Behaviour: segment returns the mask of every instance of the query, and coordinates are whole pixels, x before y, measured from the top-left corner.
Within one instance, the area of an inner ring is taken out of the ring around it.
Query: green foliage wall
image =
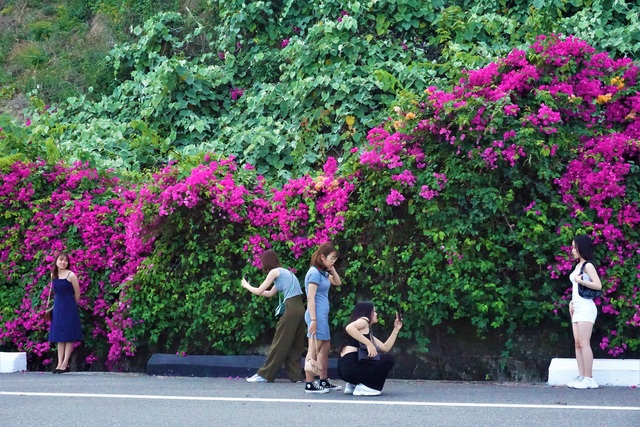
[[[44,106],[56,102],[55,118],[29,117],[55,130],[55,141],[68,159],[89,160],[98,167],[130,171],[145,170],[160,162],[207,151],[221,152],[255,165],[261,173],[288,179],[292,170],[309,171],[326,155],[344,156],[351,147],[361,144],[368,129],[384,118],[385,109],[406,92],[420,92],[431,83],[443,88],[458,80],[462,70],[486,65],[492,59],[533,42],[536,35],[557,32],[578,35],[597,48],[605,49],[616,56],[638,53],[638,11],[625,1],[542,1],[456,2],[406,0],[396,1],[243,2],[239,1],[161,2],[66,1],[51,10],[20,9],[10,1],[3,12],[8,17],[28,17],[26,26],[12,25],[25,33],[4,33],[5,61],[11,71],[4,88],[7,99],[32,88]],[[58,54],[65,42],[91,47],[66,49]],[[105,60],[98,60],[115,40],[117,44]],[[36,62],[14,69],[23,57]],[[66,80],[57,87],[47,82]],[[22,48],[33,52],[21,56]]]

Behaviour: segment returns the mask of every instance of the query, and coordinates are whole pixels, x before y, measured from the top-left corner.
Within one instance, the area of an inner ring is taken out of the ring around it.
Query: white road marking
[[[345,404],[368,405],[411,406],[454,407],[499,408],[540,409],[557,409],[623,411],[640,411],[640,406],[603,406],[550,404],[524,404],[490,403],[444,402],[393,401],[382,400],[378,398],[362,400],[308,399],[260,398],[193,396],[151,395],[117,394],[73,393],[22,392],[10,392],[0,391],[0,395],[11,396],[40,397],[67,397],[90,398],[117,399],[175,400],[192,401],[211,401],[244,402],[282,403]]]

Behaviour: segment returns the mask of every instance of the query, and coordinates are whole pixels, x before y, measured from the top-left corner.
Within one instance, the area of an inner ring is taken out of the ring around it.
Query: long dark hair
[[[60,278],[58,277],[58,273],[57,260],[62,257],[66,259],[67,263],[67,269],[70,270],[71,265],[71,261],[68,253],[63,252],[56,254],[56,255],[53,261],[51,269],[51,278],[52,280]]]
[[[574,237],[575,246],[580,256],[587,261],[593,262],[594,256],[594,247],[593,242],[591,238],[585,234],[579,234]]]
[[[331,242],[327,242],[320,245],[316,251],[312,254],[310,265],[319,269],[320,270],[327,270],[323,263],[321,257],[323,254],[326,258],[332,253],[337,251]]]
[[[363,317],[368,319],[370,324],[372,316],[374,309],[374,303],[371,301],[360,301],[356,303],[356,304],[349,319],[348,323],[351,323],[356,320]]]
[[[267,273],[272,270],[276,268],[281,267],[281,264],[277,255],[274,250],[267,250],[260,255],[260,259],[262,264],[262,268],[265,273]]]

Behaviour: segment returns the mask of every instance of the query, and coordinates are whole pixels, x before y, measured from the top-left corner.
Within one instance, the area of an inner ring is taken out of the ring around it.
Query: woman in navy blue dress
[[[68,269],[70,263],[68,254],[61,253],[57,256],[53,266],[51,274],[54,300],[51,325],[49,335],[49,342],[58,342],[58,361],[57,366],[52,373],[59,373],[68,372],[71,355],[74,349],[74,343],[83,340],[83,334],[77,304],[80,299],[80,290],[77,276]]]

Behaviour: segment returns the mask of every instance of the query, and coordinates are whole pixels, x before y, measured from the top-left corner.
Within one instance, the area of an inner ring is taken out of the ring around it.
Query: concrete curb
[[[26,352],[0,352],[0,373],[9,373],[21,371],[26,371],[27,369]]]
[[[595,359],[593,366],[593,377],[599,385],[640,387],[640,359]],[[578,375],[577,361],[572,358],[553,358],[549,367],[548,385],[565,385],[572,380]]]
[[[153,354],[148,362],[146,371],[147,375],[166,376],[209,377],[250,377],[262,366],[266,358],[265,356],[227,356],[205,355],[188,355],[182,356],[171,354]],[[329,369],[328,373],[330,378],[339,378],[337,370],[337,359],[331,358],[329,362]],[[287,378],[282,370],[277,378]],[[301,358],[301,370],[305,359]]]

